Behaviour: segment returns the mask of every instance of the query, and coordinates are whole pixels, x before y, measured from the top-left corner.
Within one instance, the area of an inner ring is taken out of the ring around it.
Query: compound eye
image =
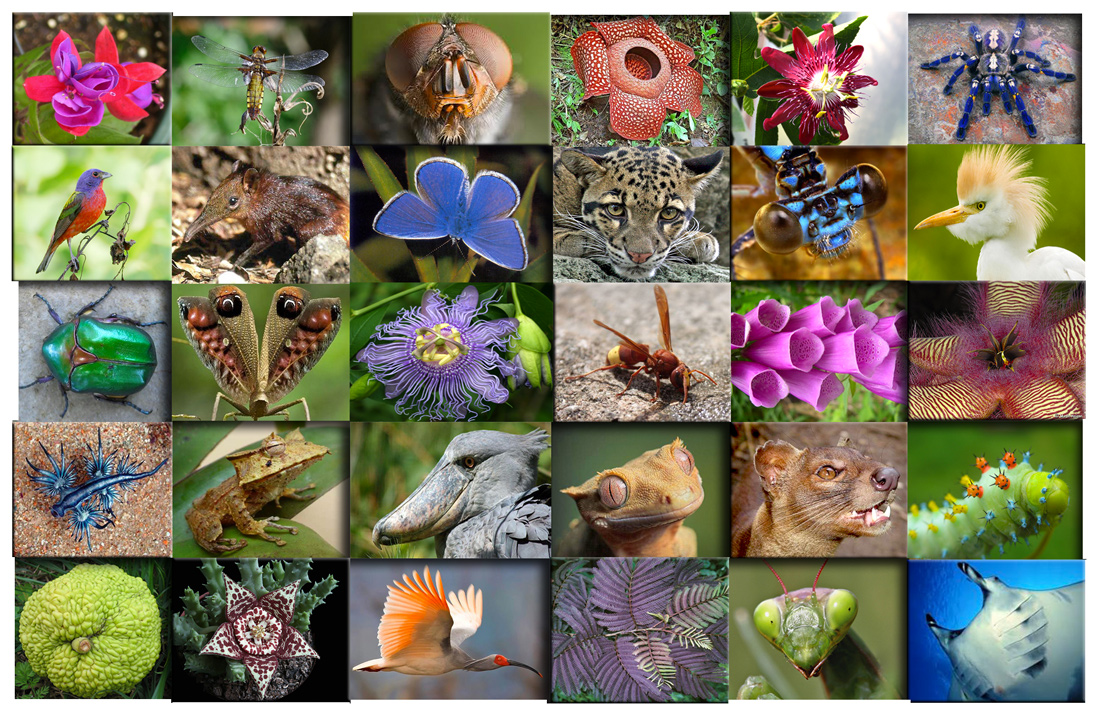
[[[779,637],[782,611],[778,601],[774,599],[770,599],[762,602],[756,607],[753,616],[754,623],[758,631],[765,637],[773,641]]]
[[[864,163],[857,165],[861,186],[861,191],[864,202],[864,218],[871,217],[878,213],[885,205],[888,195],[888,187],[884,176],[880,170],[873,165]]]
[[[479,62],[488,72],[494,84],[498,90],[503,90],[508,83],[513,69],[512,57],[508,46],[497,34],[485,27],[472,23],[458,23],[455,30],[475,54]]]
[[[825,603],[825,616],[830,629],[836,630],[849,627],[855,619],[857,614],[857,602],[854,594],[847,590],[840,589],[830,592]]]
[[[385,61],[387,75],[394,88],[400,92],[404,92],[415,78],[428,57],[431,50],[443,35],[444,29],[438,22],[417,24],[402,33],[389,45]]]
[[[618,508],[625,504],[628,497],[629,490],[627,485],[623,479],[616,475],[610,475],[601,480],[599,487],[599,496],[602,503],[609,508]]]
[[[775,254],[786,254],[794,252],[803,245],[804,239],[803,229],[797,215],[784,205],[773,202],[765,205],[758,210],[753,223],[755,237],[765,251]]]

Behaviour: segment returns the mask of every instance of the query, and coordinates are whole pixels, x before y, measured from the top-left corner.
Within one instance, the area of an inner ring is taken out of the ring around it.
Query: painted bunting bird
[[[72,253],[71,238],[86,231],[98,220],[106,205],[106,198],[102,185],[103,180],[113,175],[100,169],[88,169],[78,179],[75,191],[69,198],[58,218],[49,247],[36,273],[45,271],[56,249],[64,242],[69,241],[70,254]]]

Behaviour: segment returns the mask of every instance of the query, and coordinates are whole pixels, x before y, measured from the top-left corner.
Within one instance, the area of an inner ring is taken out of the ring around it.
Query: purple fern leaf
[[[597,620],[602,627],[611,632],[619,632],[632,630],[639,626],[651,626],[659,621],[648,613],[657,613],[665,610],[675,587],[672,577],[676,569],[676,560],[653,558],[636,559],[628,558],[607,558],[599,561],[594,571],[593,588],[590,597],[591,604],[599,609]]]
[[[726,701],[728,694],[728,677],[722,665],[727,659],[725,653],[717,655],[717,649],[708,651],[673,644],[671,648],[670,658],[676,669],[676,690],[681,693],[698,699],[712,701]]]
[[[718,619],[728,623],[724,618],[728,615],[729,604],[728,591],[724,583],[712,582],[700,582],[680,587],[673,596],[667,612],[671,619],[679,624],[703,630]]]
[[[582,637],[562,632],[554,631],[552,635],[553,662],[552,667],[553,687],[561,690],[567,694],[575,694],[594,686],[592,678],[597,663],[606,653],[611,651],[611,643],[600,634]]]
[[[634,654],[635,646],[629,636],[616,638],[613,650],[609,651],[595,664],[594,684],[606,701],[620,702],[667,701],[670,696],[649,679],[647,674],[638,664]]]

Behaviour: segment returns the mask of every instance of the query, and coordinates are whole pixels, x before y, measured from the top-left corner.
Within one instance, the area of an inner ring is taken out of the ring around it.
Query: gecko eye
[[[629,490],[625,481],[617,475],[611,475],[606,477],[600,482],[599,489],[599,496],[602,502],[606,507],[613,508],[618,508],[625,504],[629,494]]]
[[[476,465],[476,459],[470,456],[468,456],[463,459],[463,465],[468,469],[473,469]]]
[[[839,589],[831,592],[826,599],[825,614],[829,627],[835,630],[846,628],[855,620],[858,610],[857,602],[854,594],[847,590]]]
[[[765,637],[773,641],[779,636],[781,616],[781,609],[777,600],[773,599],[762,601],[756,608],[753,615],[754,623],[758,631]]]
[[[837,477],[838,471],[831,466],[826,465],[822,467],[817,471],[816,475],[824,480],[832,480]]]
[[[694,458],[690,451],[683,447],[677,448],[673,451],[673,457],[682,470],[687,474],[691,474],[694,467]]]

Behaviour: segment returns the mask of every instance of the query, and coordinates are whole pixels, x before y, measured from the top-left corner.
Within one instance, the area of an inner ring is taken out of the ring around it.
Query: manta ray
[[[952,680],[947,699],[954,701],[1084,701],[1084,619],[1085,597],[1084,583],[1080,582],[1056,589],[1030,590],[1008,586],[996,577],[984,577],[967,563],[958,562],[959,569],[982,590],[983,606],[968,625],[956,630],[940,626],[931,615],[926,614],[926,621],[950,660],[952,667]]]

